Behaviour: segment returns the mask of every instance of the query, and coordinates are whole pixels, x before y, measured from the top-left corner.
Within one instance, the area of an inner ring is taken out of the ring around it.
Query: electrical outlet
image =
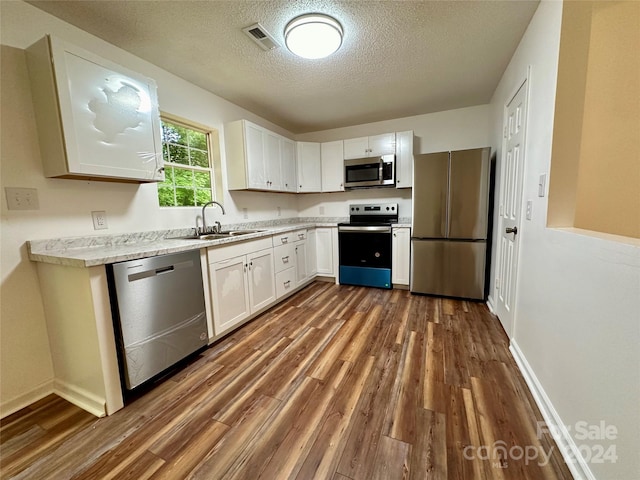
[[[92,215],[94,230],[108,229],[106,211],[92,211],[91,213]]]
[[[526,218],[527,220],[531,220],[532,216],[532,200],[527,200],[526,209]]]
[[[21,188],[5,187],[5,192],[7,203],[7,208],[10,210],[39,210],[39,203],[37,189],[33,188]]]
[[[277,216],[280,217],[281,217],[281,207],[278,206],[277,209]]]
[[[243,208],[242,210],[243,214],[243,219],[247,219],[249,218],[248,215],[248,210],[247,208]]]

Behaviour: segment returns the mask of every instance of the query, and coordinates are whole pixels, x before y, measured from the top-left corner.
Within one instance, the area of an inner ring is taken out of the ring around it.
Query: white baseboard
[[[106,402],[104,398],[97,397],[97,396],[86,390],[59,380],[54,380],[54,393],[65,399],[71,403],[98,417],[104,417],[106,414]]]
[[[497,315],[496,312],[496,311],[493,298],[491,295],[488,295],[487,299],[486,304],[492,314]]]
[[[575,479],[584,480],[596,480],[588,465],[584,460],[574,440],[569,433],[565,425],[550,400],[536,376],[530,365],[519,348],[516,341],[512,339],[510,343],[510,350],[528,386],[537,405],[540,410],[549,430],[558,446],[563,457],[571,473]]]
[[[1,404],[0,407],[0,418],[4,418],[40,400],[50,394],[54,393],[54,384],[53,380],[50,380],[29,391]]]

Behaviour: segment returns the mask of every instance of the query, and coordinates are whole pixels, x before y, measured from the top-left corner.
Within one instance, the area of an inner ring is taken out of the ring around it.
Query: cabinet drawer
[[[282,271],[295,265],[295,248],[294,244],[288,243],[274,247],[274,254],[275,272],[277,273]]]
[[[306,240],[307,236],[307,229],[294,230],[296,231],[287,232],[279,234],[273,236],[273,246],[275,247],[281,245],[292,243],[298,241]]]
[[[271,240],[268,236],[257,240],[247,241],[243,241],[236,243],[212,247],[207,248],[208,264],[235,257],[248,254],[272,247]]]
[[[296,274],[294,266],[276,274],[276,297],[279,298],[285,295],[293,290],[296,286],[295,278]]]

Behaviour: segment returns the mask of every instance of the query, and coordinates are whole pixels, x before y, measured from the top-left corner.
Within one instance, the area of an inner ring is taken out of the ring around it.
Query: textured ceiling
[[[537,6],[539,1],[334,1],[330,0],[200,1],[81,0],[67,1],[30,1],[35,6],[296,133],[315,131],[488,103],[494,90]],[[342,47],[335,55],[322,60],[305,60],[294,56],[284,47],[264,52],[242,32],[242,28],[259,22],[284,46],[283,29],[293,17],[310,11],[331,14],[342,23],[345,33]]]

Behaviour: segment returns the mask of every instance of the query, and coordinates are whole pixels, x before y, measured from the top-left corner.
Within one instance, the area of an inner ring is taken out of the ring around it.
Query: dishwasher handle
[[[188,267],[193,267],[193,261],[187,261],[157,268],[154,268],[140,272],[133,273],[128,275],[129,282],[131,282],[160,275],[167,274],[171,273],[178,269]]]

